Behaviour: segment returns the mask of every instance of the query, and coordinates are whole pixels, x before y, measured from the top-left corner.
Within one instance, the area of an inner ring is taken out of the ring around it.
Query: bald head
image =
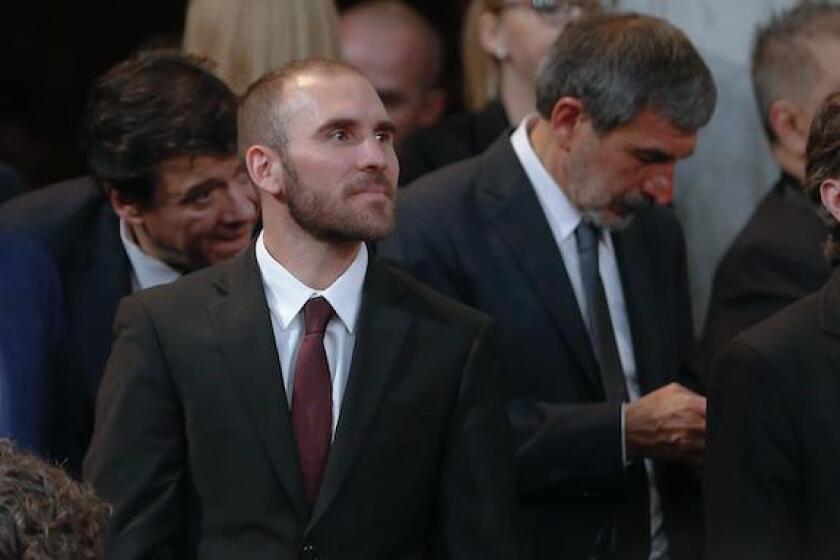
[[[341,20],[342,53],[345,61],[355,66],[373,83],[397,127],[397,140],[419,127],[432,125],[438,120],[445,106],[445,95],[438,85],[442,68],[443,49],[439,35],[423,16],[403,2],[392,0],[366,2],[343,13]]]
[[[355,68],[345,63],[319,58],[308,58],[286,64],[276,71],[267,73],[251,85],[242,98],[239,109],[238,128],[239,152],[242,156],[249,146],[257,144],[268,146],[280,151],[284,151],[287,141],[287,126],[289,114],[293,112],[296,103],[289,100],[290,85],[310,77],[325,75],[336,76],[342,74],[367,82],[366,78]]]

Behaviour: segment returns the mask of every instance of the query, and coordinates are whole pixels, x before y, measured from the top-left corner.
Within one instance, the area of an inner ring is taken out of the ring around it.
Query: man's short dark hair
[[[230,156],[236,154],[236,97],[226,85],[208,70],[205,60],[170,50],[143,51],[115,66],[97,81],[91,91],[82,130],[82,137],[91,172],[104,189],[115,189],[124,202],[150,205],[153,199],[159,164],[172,157],[209,155]]]
[[[820,187],[826,179],[840,179],[840,90],[828,96],[818,109],[811,124],[806,152],[806,173],[805,188],[812,200],[821,210],[822,217],[831,228],[825,247],[826,257],[833,266],[840,263],[840,223],[822,206]]]
[[[765,25],[757,29],[753,45],[751,74],[754,92],[767,137],[772,144],[777,138],[770,122],[770,110],[773,103],[779,99],[802,100],[818,80],[821,71],[809,41],[830,38],[840,41],[840,6],[811,2],[805,2],[793,8],[778,13]]]
[[[537,84],[537,107],[543,118],[549,118],[557,101],[564,97],[574,97],[582,102],[596,132],[604,134],[631,121],[642,111],[652,110],[666,118],[672,125],[682,130],[692,132],[705,125],[711,117],[716,102],[717,92],[709,69],[683,32],[662,19],[630,13],[622,14],[595,14],[569,24],[554,43],[539,73]]]
[[[95,560],[104,558],[103,540],[107,518],[111,515],[109,507],[96,497],[90,488],[73,480],[60,468],[54,467],[29,454],[15,450],[8,439],[0,439],[0,558],[5,560],[42,559]]]

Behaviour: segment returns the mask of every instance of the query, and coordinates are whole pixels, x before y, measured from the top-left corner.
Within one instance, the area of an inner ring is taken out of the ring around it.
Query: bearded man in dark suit
[[[108,558],[176,558],[515,559],[515,498],[504,411],[496,384],[486,316],[446,299],[399,272],[370,258],[364,242],[385,236],[392,228],[398,167],[393,146],[394,127],[372,85],[354,69],[335,62],[313,59],[291,64],[262,78],[246,92],[240,112],[240,147],[251,178],[260,191],[264,229],[250,250],[233,261],[126,299],[117,314],[117,338],[98,400],[95,435],[85,463],[85,477],[114,508],[106,545]]]
[[[834,270],[825,286],[741,334],[722,352],[714,371],[709,404],[709,460],[706,485],[707,543],[710,558],[721,560],[748,558],[767,560],[827,560],[840,556],[840,431],[840,316],[840,276],[835,266],[840,259],[840,247],[837,243],[840,226],[840,93],[834,93],[825,100],[814,118],[807,143],[806,190],[815,203],[821,203],[831,233],[825,251]]]
[[[537,82],[538,115],[528,116],[512,134],[505,133],[485,154],[427,176],[406,190],[400,204],[397,232],[382,246],[383,254],[398,258],[422,281],[498,319],[509,415],[513,428],[528,557],[537,559],[648,558],[697,558],[701,553],[699,480],[688,467],[702,458],[705,438],[705,399],[696,393],[697,377],[692,365],[693,338],[682,232],[671,211],[660,207],[671,202],[674,163],[693,151],[697,129],[709,120],[717,97],[710,72],[684,34],[663,20],[631,14],[594,16],[569,25],[553,45]]]

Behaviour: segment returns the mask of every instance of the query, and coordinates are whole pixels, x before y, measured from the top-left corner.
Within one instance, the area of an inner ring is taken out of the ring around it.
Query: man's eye
[[[345,130],[339,129],[332,132],[331,137],[335,140],[337,140],[341,141],[346,140],[349,136]]]
[[[376,133],[376,137],[378,141],[384,143],[388,143],[392,142],[393,138],[393,133],[386,131],[381,131]]]

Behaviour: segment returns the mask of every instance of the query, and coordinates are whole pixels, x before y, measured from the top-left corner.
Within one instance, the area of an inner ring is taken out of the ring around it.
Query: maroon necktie
[[[304,483],[306,496],[310,504],[314,503],[319,490],[326,464],[331,442],[332,411],[331,379],[323,341],[326,326],[335,312],[324,297],[309,299],[303,308],[305,333],[299,347],[295,367],[295,375],[291,411],[293,428],[298,447],[300,465]]]

